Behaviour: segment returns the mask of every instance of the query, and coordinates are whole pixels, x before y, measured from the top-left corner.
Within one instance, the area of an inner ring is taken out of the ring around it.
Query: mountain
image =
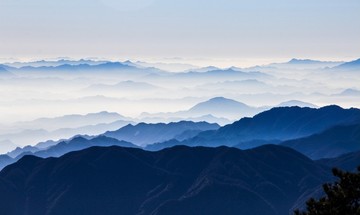
[[[81,64],[62,64],[60,65],[56,64],[53,66],[36,66],[30,65],[17,68],[15,67],[8,67],[12,69],[7,70],[15,74],[19,73],[20,74],[35,75],[39,76],[41,75],[62,77],[66,76],[77,77],[81,76],[82,77],[86,76],[89,77],[104,77],[104,75],[111,77],[128,77],[126,78],[135,77],[140,77],[151,74],[162,74],[167,72],[154,68],[141,68],[134,66],[128,65],[127,63],[115,62],[103,62],[99,64],[89,64],[85,63]]]
[[[280,144],[284,146],[290,147],[300,152],[313,159],[329,158],[333,158],[343,154],[356,151],[360,151],[360,124],[356,124],[352,125],[341,125],[333,127],[322,132],[311,136],[293,140],[286,141]]]
[[[347,70],[359,70],[360,68],[360,59],[358,59],[356,60],[344,63],[332,68],[333,69],[342,70],[340,69]]]
[[[93,65],[85,64],[64,64],[53,66],[26,66],[18,68],[17,70],[24,71],[72,71],[93,70],[105,69],[108,70],[129,69],[134,69],[134,67],[129,66],[125,64],[123,64],[119,62],[105,62],[105,63]]]
[[[1,141],[0,142],[0,154],[3,153],[5,153],[16,148],[18,146],[11,141],[6,139]]]
[[[11,156],[5,155],[0,155],[0,170],[2,169],[9,164],[14,162],[13,158],[9,157]]]
[[[14,158],[15,158],[21,154],[26,153],[33,153],[37,151],[41,150],[41,149],[35,146],[31,146],[29,145],[24,147],[20,148],[22,147],[17,147],[13,150],[11,151],[7,151],[9,152],[5,154],[11,157]]]
[[[63,128],[76,128],[90,125],[94,125],[102,123],[111,123],[120,120],[129,121],[130,119],[119,114],[114,112],[103,111],[103,112],[94,113],[90,113],[85,115],[77,114],[67,115],[51,118],[40,118],[32,121],[20,122],[14,123],[13,127],[20,129],[24,129],[28,128],[35,129],[45,129],[49,131],[55,130]]]
[[[1,64],[0,66],[0,74],[5,73],[9,72],[3,67],[2,66]]]
[[[359,90],[348,88],[350,89],[346,89],[342,91],[342,92],[338,94],[334,94],[334,96],[360,96],[360,92]]]
[[[348,153],[335,158],[330,158],[318,160],[317,162],[321,164],[329,167],[334,168],[334,167],[349,171],[355,171],[360,164],[360,151],[355,152],[349,153]]]
[[[242,149],[252,148],[258,146],[252,144],[257,143],[261,144],[270,142],[275,143],[282,141],[304,137],[323,131],[336,125],[353,123],[360,119],[360,110],[354,108],[346,109],[333,105],[316,109],[312,108],[290,107],[278,107],[261,113],[251,118],[243,118],[231,124],[225,126],[215,131],[205,131],[194,137],[180,142],[179,144],[193,146],[218,146],[222,145],[238,147]],[[157,143],[156,148],[162,148],[162,143]],[[167,141],[166,146],[170,145]]]
[[[100,136],[90,139],[85,138],[80,136],[78,136],[67,141],[63,141],[59,143],[44,150],[42,150],[32,153],[32,154],[36,156],[45,158],[50,157],[58,157],[70,152],[76,151],[88,148],[94,146],[119,146],[126,147],[137,148],[137,146],[131,143],[124,141],[120,141],[116,139],[107,137],[105,136]]]
[[[51,157],[58,157],[70,152],[77,151],[91,147],[96,146],[121,146],[126,147],[137,148],[138,147],[129,142],[116,140],[116,139],[103,136],[100,136],[89,138],[81,136],[75,136],[75,137],[65,140],[59,142],[54,145],[48,147],[44,149],[39,148],[35,146],[35,147],[31,146],[27,146],[23,148],[18,148],[11,152],[5,155],[0,155],[0,169],[19,160],[24,156],[29,155],[33,155],[44,158]]]
[[[84,59],[76,60],[62,59],[58,59],[60,60],[43,60],[27,62],[21,62],[5,63],[5,65],[18,68],[27,66],[38,67],[46,67],[44,66],[51,67],[60,66],[65,64],[70,65],[79,65],[83,64],[92,65],[96,65],[106,63],[109,61],[88,60]]]
[[[63,139],[72,137],[76,135],[98,135],[110,130],[115,130],[134,122],[130,121],[119,120],[117,121],[108,123],[92,124],[76,128],[69,128],[65,127],[51,131],[49,131],[42,129],[29,130],[25,130],[15,133],[1,134],[0,139],[10,140],[20,146],[33,145],[38,143],[42,141]],[[3,147],[0,143],[0,148],[5,152],[7,152],[16,147],[16,146],[9,148]],[[55,125],[48,124],[50,129],[53,126],[60,126],[61,124],[60,120],[54,120],[48,120],[49,121],[58,121],[59,123]],[[71,123],[71,116],[69,121],[63,121],[63,125],[66,125],[67,123]],[[89,120],[89,124],[92,119],[88,118],[83,120]],[[107,120],[104,118],[99,118],[99,120]],[[74,124],[79,123],[85,123],[83,122],[74,122]],[[75,115],[72,119],[76,119]],[[45,121],[40,123],[46,122],[47,120],[43,120]],[[64,120],[66,118],[60,118]]]
[[[240,102],[230,99],[222,97],[215,97],[208,100],[199,103],[187,110],[175,112],[165,113],[152,113],[154,114],[146,113],[142,113],[140,117],[142,119],[160,118],[165,119],[188,119],[201,117],[209,115],[218,118],[208,122],[217,122],[223,125],[240,118],[247,116],[252,116],[265,110],[267,108],[262,108],[252,107]]]
[[[264,73],[251,71],[252,72],[246,72],[235,70],[231,68],[227,69],[218,69],[202,72],[193,71],[182,73],[177,73],[173,76],[179,80],[187,80],[192,81],[202,79],[202,80],[213,81],[239,80],[254,79],[267,79],[272,78],[272,76]]]
[[[225,147],[215,148],[192,148],[181,146],[155,152],[144,151],[140,149],[116,147],[94,147],[84,150],[67,154],[59,158],[50,158],[44,159],[32,156],[25,156],[16,163],[6,167],[0,173],[0,209],[4,214],[11,215],[25,214],[32,215],[50,215],[71,213],[92,215],[105,214],[109,215],[118,214],[151,214],[155,215],[170,214],[197,214],[218,215],[238,214],[247,215],[261,214],[272,215],[288,215],[289,211],[301,196],[309,195],[324,182],[330,180],[327,169],[295,151],[284,147],[269,145],[251,150],[242,151],[238,149]]]
[[[114,138],[130,142],[140,146],[144,146],[146,145],[164,141],[174,138],[179,135],[183,134],[183,132],[191,130],[191,131],[195,131],[202,130],[200,131],[211,130],[215,130],[221,127],[217,124],[212,124],[205,122],[180,121],[166,124],[162,123],[152,124],[140,123],[136,125],[132,125],[130,124],[115,131],[111,131],[104,133],[105,136]]]
[[[14,75],[14,74],[10,72],[6,69],[8,67],[4,65],[1,65],[0,63],[0,77],[13,77]]]
[[[243,103],[230,99],[229,99],[222,97],[216,97],[207,101],[199,103],[187,111],[191,114],[198,115],[206,113],[211,113],[212,115],[219,116],[225,115],[228,116],[233,116],[230,118],[233,118],[240,114],[239,113],[239,112],[246,113],[246,115],[254,115],[254,114],[259,112],[258,108],[251,107]]]
[[[177,113],[159,113],[155,114],[147,113],[142,113],[140,117],[140,121],[147,123],[166,123],[184,121],[202,122],[215,123],[221,125],[225,125],[233,122],[228,119],[221,117],[216,117],[210,114],[200,116],[190,117],[186,117],[181,115],[175,116],[174,115]],[[173,117],[169,117],[171,116],[173,116]]]
[[[300,59],[294,58],[290,60],[290,61],[282,63],[274,63],[264,66],[257,68],[261,70],[264,68],[267,69],[286,69],[284,70],[293,69],[297,70],[310,69],[320,69],[338,66],[339,65],[343,63],[344,62],[338,61],[323,61],[308,59]]]
[[[294,106],[303,107],[318,108],[319,107],[315,105],[310,103],[297,100],[292,100],[284,102],[283,102],[276,106],[279,107],[290,107]]]

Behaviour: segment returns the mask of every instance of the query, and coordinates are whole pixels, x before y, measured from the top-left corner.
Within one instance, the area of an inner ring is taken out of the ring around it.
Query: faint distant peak
[[[215,97],[206,101],[199,103],[190,109],[191,110],[198,110],[212,108],[237,108],[250,107],[244,103],[239,102],[235,100],[226,98],[224,97]]]
[[[360,90],[355,89],[351,88],[349,88],[344,90],[339,94],[336,95],[347,96],[360,96]]]
[[[276,106],[279,107],[291,107],[293,106],[304,107],[317,108],[318,106],[314,104],[298,100],[291,100],[283,102]]]
[[[314,60],[308,59],[300,59],[295,58],[291,59],[288,63],[293,64],[304,64],[319,63],[323,63],[323,61]]]

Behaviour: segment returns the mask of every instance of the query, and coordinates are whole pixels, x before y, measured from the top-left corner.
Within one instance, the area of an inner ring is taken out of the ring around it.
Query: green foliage
[[[333,169],[333,175],[337,177],[338,181],[331,184],[330,183],[322,185],[326,195],[323,197],[317,200],[313,198],[307,201],[306,206],[307,206],[306,211],[302,212],[297,210],[293,213],[296,215],[360,215],[360,167],[358,167],[358,172],[354,173],[350,172],[346,172],[338,169]]]

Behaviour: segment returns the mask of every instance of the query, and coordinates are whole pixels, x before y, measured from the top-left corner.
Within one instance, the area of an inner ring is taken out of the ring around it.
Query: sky
[[[161,0],[18,0],[0,0],[0,61],[54,58],[58,57],[115,59],[131,59],[153,61],[178,61],[204,65],[248,65],[265,63],[293,58],[307,58],[325,60],[347,60],[360,58],[360,0],[354,0]]]

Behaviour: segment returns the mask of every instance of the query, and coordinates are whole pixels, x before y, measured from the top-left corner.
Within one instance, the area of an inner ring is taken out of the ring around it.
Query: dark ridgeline
[[[288,107],[280,107],[265,111],[251,118],[243,118],[233,124],[227,125],[215,131],[205,131],[192,138],[179,142],[171,140],[147,147],[152,150],[157,150],[174,145],[203,146],[218,146],[222,145],[229,146],[235,146],[242,149],[252,148],[261,145],[269,143],[278,143],[282,141],[304,137],[321,132],[333,126],[345,124],[345,125],[360,121],[360,110],[354,108],[346,109],[333,105],[316,109],[312,108]]]
[[[59,158],[49,158],[45,159],[32,156],[26,156],[14,164],[8,166],[0,172],[0,210],[2,214],[11,215],[48,215],[81,214],[92,215],[105,214],[109,215],[116,214],[152,214],[156,215],[167,214],[193,214],[222,215],[233,214],[252,215],[256,214],[277,215],[288,215],[292,207],[299,204],[298,200],[310,195],[325,181],[331,180],[328,169],[293,150],[282,146],[268,145],[245,151],[229,147],[209,148],[200,147],[194,148],[179,146],[156,152],[150,152],[135,148],[109,147],[94,147],[80,151],[69,153]]]
[[[33,151],[29,151],[23,150],[21,153],[14,157],[11,157],[7,155],[0,155],[0,169],[4,168],[4,167],[17,161],[26,155],[33,155],[44,158],[51,157],[58,157],[63,155],[69,152],[82,150],[94,146],[118,146],[135,148],[139,147],[129,142],[124,141],[120,141],[116,139],[108,137],[103,136],[99,136],[92,138],[88,139],[83,136],[78,136],[68,140],[59,142],[52,146],[50,146],[44,149],[38,149]],[[26,149],[27,147],[23,148]]]
[[[360,122],[359,124],[345,125],[341,125],[333,127],[324,131],[323,132],[306,137],[293,140],[286,141],[280,144],[294,149],[313,159],[329,158],[333,158],[351,152],[360,151]]]
[[[341,155],[341,156],[334,158],[321,159],[317,161],[319,163],[327,166],[333,168],[333,167],[348,171],[356,171],[357,168],[360,164],[360,151],[355,151],[357,152],[353,152]],[[360,143],[359,141],[358,144]]]

